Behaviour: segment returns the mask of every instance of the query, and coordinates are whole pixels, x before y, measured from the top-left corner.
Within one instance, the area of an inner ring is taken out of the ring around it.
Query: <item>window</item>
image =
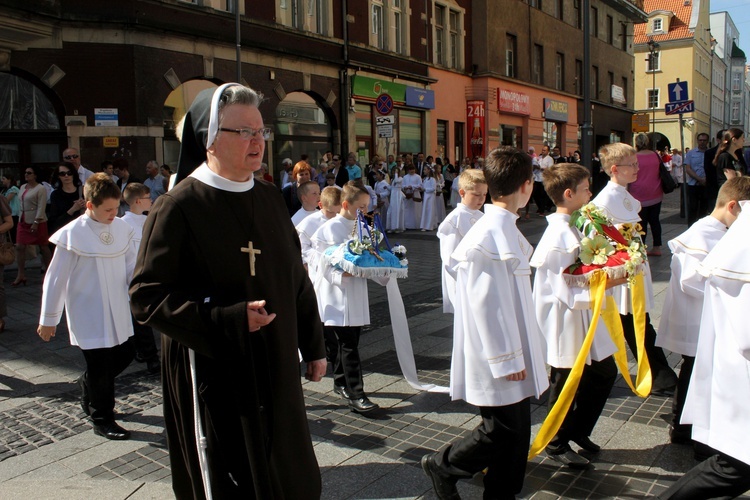
[[[652,31],[655,32],[663,31],[663,20],[660,18],[655,18],[652,22]]]
[[[626,24],[625,23],[621,23],[621,50],[626,51],[627,51],[627,49],[628,43],[627,45],[628,38],[627,33],[628,29]]]
[[[506,52],[505,50],[506,58],[506,70],[505,75],[513,78],[517,77],[516,52],[517,54],[517,40],[516,36],[512,35],[506,34]]]
[[[464,34],[463,27],[464,11],[454,7],[437,3],[434,4],[433,36],[434,44],[433,51],[434,63],[450,68],[459,69],[463,69],[463,54]]]
[[[438,147],[435,155],[445,159],[446,152],[448,151],[447,142],[448,122],[443,120],[437,120],[437,141]]]
[[[575,93],[578,95],[583,95],[583,64],[581,60],[575,60],[575,69],[576,73],[575,80]]]
[[[564,90],[564,77],[565,59],[564,54],[560,53],[556,53],[555,70],[555,88],[558,90]]]
[[[599,68],[596,66],[592,66],[591,80],[591,84],[592,98],[598,100],[599,98],[600,85],[599,78]]]
[[[614,38],[614,24],[613,17],[607,14],[606,19],[606,28],[607,32],[606,33],[607,43],[611,45],[613,44]]]
[[[543,47],[535,43],[533,47],[532,58],[532,83],[539,84],[543,84]]]
[[[555,17],[558,19],[563,20],[564,12],[564,0],[556,0],[555,5]]]
[[[574,24],[576,28],[581,29],[582,27],[582,21],[580,4],[580,0],[574,0],[573,3],[574,15],[575,17]]]
[[[615,83],[614,78],[615,80],[614,73],[612,72],[608,72],[608,77],[609,87],[608,86],[609,93],[609,97],[608,99],[610,103],[614,103],[612,96],[612,88],[614,87]]]
[[[408,7],[406,0],[370,0],[371,14],[370,39],[370,45],[382,50],[387,50],[405,55],[409,55],[405,41],[407,39],[406,32],[407,27],[405,23],[406,17],[404,14]]]
[[[528,4],[532,7],[537,8],[540,10],[542,10],[542,0],[528,0]]]
[[[282,24],[288,26],[304,31],[316,33],[323,35],[332,35],[330,18],[332,0],[281,0],[277,3],[276,12],[278,21]],[[233,4],[235,0],[227,0],[227,2]]]
[[[647,92],[648,108],[660,108],[659,101],[659,88],[655,89],[648,89]]]
[[[732,77],[732,91],[741,91],[742,74],[738,72],[733,72]]]
[[[543,124],[543,144],[549,146],[551,149],[559,143],[557,141],[558,137],[558,127],[556,123],[549,121],[545,121]]]
[[[732,124],[736,124],[739,123],[740,119],[740,103],[738,102],[732,102],[731,116],[731,120]]]
[[[599,36],[598,17],[598,9],[595,7],[591,7],[590,31],[591,35],[595,38]]]
[[[647,61],[647,72],[652,72],[660,70],[660,53],[655,51],[652,55],[650,52]]]
[[[622,84],[621,84],[623,91],[623,96],[625,100],[627,103],[628,97],[628,81],[627,77],[622,77]],[[626,104],[625,102],[621,105],[625,106]]]
[[[399,129],[400,133],[398,147],[398,151],[423,151],[422,136],[422,113],[417,111],[409,111],[401,109],[398,116]]]

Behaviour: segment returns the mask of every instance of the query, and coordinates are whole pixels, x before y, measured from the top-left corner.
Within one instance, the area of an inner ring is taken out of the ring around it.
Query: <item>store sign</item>
[[[636,133],[641,132],[648,132],[650,128],[649,116],[647,113],[633,114],[631,120],[632,132]]]
[[[118,118],[118,108],[94,108],[95,126],[118,126],[119,123]]]
[[[470,142],[470,149],[472,156],[484,157],[484,146],[486,142],[485,101],[467,101],[467,131]]]
[[[406,92],[405,96],[406,100],[405,105],[427,109],[435,109],[435,100],[434,91],[430,90],[413,87],[406,87]]]
[[[118,148],[119,146],[119,137],[103,137],[103,147],[108,148]]]
[[[396,103],[405,103],[406,99],[406,92],[407,86],[402,84],[395,83],[384,79],[376,79],[357,75],[352,77],[353,87],[353,94],[357,97],[375,100],[382,94],[388,94]]]
[[[549,121],[568,122],[568,102],[560,101],[544,98],[544,118]]]
[[[501,88],[498,88],[498,110],[501,112],[515,114],[526,115],[530,115],[530,97],[526,94]]]
[[[626,99],[624,94],[624,90],[621,86],[613,85],[611,87],[611,97],[614,102],[621,104],[626,104]]]

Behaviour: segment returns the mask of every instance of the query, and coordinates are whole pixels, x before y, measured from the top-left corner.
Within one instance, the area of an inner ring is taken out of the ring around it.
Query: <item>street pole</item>
[[[652,96],[656,89],[655,82],[656,66],[655,56],[660,45],[652,40],[654,39],[650,37],[647,43],[649,54],[649,66],[652,73]],[[652,105],[652,139],[653,143],[652,146],[655,151],[657,147],[656,140],[655,120],[656,106],[652,103],[648,103]]]
[[[592,171],[593,166],[592,162],[593,144],[593,127],[591,121],[591,94],[590,69],[591,65],[590,56],[590,0],[583,0],[582,4],[583,18],[583,69],[582,73],[583,97],[583,122],[581,128],[582,151],[584,163]]]
[[[241,31],[240,8],[240,0],[234,0],[235,17],[236,39],[236,82],[241,83],[242,76],[241,65]]]

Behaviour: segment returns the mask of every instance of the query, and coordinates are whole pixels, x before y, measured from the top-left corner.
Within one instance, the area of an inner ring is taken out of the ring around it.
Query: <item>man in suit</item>
[[[417,156],[417,161],[415,162],[416,172],[420,177],[424,177],[424,166],[426,165],[425,158],[424,154],[420,152]]]

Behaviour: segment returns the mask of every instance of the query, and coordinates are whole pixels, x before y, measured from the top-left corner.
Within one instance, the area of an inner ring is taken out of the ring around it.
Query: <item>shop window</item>
[[[543,144],[546,145],[551,149],[558,144],[558,126],[556,122],[545,121],[543,125]]]
[[[437,149],[436,153],[438,157],[444,158],[448,147],[448,138],[447,134],[448,128],[448,122],[443,120],[437,120]]]
[[[399,152],[408,153],[416,153],[423,150],[422,137],[422,113],[417,111],[399,110],[398,122],[399,132]]]
[[[357,103],[355,106],[355,132],[356,136],[365,136],[372,137],[372,105]]]
[[[60,123],[53,104],[37,87],[30,82],[12,74],[0,72],[0,130],[54,130],[60,128]]]
[[[465,131],[466,124],[463,122],[454,122],[454,144],[453,161],[455,166],[459,165],[464,155],[464,151]]]

